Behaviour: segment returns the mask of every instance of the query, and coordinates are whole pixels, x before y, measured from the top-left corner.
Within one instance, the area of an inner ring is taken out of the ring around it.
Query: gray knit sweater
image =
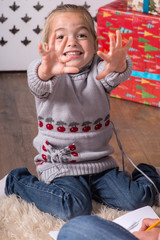
[[[132,70],[132,62],[127,55],[127,67],[126,71],[120,74],[115,72],[108,74],[105,78],[99,81],[95,77],[104,69],[104,62],[100,61],[99,57],[95,55],[92,63],[77,74],[67,74],[59,75],[48,81],[41,81],[37,75],[37,69],[42,60],[36,60],[31,63],[28,69],[28,83],[32,93],[35,95],[38,123],[38,134],[35,138],[33,143],[39,154],[34,158],[38,174],[40,180],[48,183],[55,178],[65,176],[72,176],[98,173],[116,167],[117,163],[111,156],[113,149],[109,144],[113,132],[112,125],[110,121],[110,91],[129,78]]]

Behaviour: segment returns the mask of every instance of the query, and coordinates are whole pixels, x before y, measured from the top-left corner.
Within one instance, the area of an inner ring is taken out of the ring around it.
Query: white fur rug
[[[54,240],[48,235],[49,231],[56,230],[60,229],[64,223],[63,221],[55,218],[48,214],[42,212],[38,210],[35,206],[15,197],[15,195],[10,195],[12,196],[1,198],[0,201],[0,239],[7,240]],[[112,220],[118,217],[127,211],[118,211],[107,207],[97,203],[93,201],[93,213],[105,219]],[[156,213],[160,216],[160,207],[154,207],[153,208]]]

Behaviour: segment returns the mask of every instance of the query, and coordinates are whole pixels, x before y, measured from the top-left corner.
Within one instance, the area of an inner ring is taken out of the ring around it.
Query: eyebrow
[[[89,33],[89,29],[85,26],[80,26],[75,30],[79,31],[83,29],[87,30]],[[55,28],[55,33],[57,31],[66,30],[64,27],[60,27],[56,29]]]

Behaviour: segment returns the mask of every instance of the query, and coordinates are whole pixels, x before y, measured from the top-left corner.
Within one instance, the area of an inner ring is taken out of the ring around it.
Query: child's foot
[[[7,175],[2,179],[0,181],[0,198],[6,196],[5,191],[5,189],[6,179],[8,175]]]

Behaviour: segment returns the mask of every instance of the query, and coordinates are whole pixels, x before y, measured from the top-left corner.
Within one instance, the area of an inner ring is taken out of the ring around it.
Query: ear
[[[95,51],[96,53],[98,50],[98,39],[96,39],[94,43]]]

